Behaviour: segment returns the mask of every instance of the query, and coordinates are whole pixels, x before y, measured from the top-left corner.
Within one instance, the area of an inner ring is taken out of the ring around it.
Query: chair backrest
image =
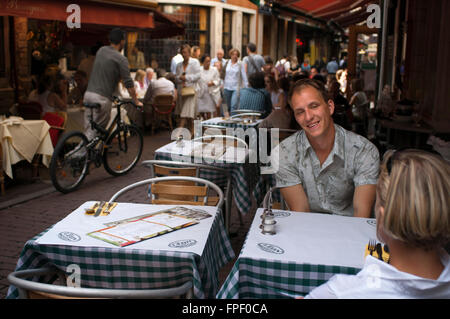
[[[236,114],[230,117],[231,119],[242,118],[246,118],[259,119],[261,117],[261,113],[255,112],[246,112],[244,113]]]
[[[38,102],[31,101],[29,102],[21,102],[19,103],[17,108],[18,114],[19,116],[26,120],[40,120],[42,115],[43,109],[42,105]]]
[[[254,110],[239,109],[237,110],[233,110],[232,112],[236,115],[242,114],[244,113],[259,114],[260,117],[262,115],[261,112],[258,112]]]
[[[220,184],[225,193],[225,225],[228,232],[231,213],[231,199],[232,195],[231,190],[231,175],[229,171],[223,168],[215,166],[197,163],[184,162],[160,160],[147,160],[142,162],[143,165],[149,167],[151,170],[151,177],[157,177],[158,174],[163,175],[174,176],[185,173],[191,175],[194,169],[198,178],[202,172],[208,173],[214,171],[218,173],[217,176],[223,176],[225,177],[224,185]],[[219,199],[215,197],[208,197],[208,205],[216,205]],[[186,181],[176,181],[176,183],[181,183]],[[165,183],[170,183],[173,181],[169,181]],[[221,181],[222,177],[218,177]],[[184,167],[187,170],[183,170]]]
[[[192,282],[189,281],[177,287],[160,289],[142,289],[138,290],[130,289],[108,289],[86,288],[72,287],[33,281],[25,279],[39,276],[61,275],[61,272],[52,268],[42,268],[40,269],[33,269],[18,271],[9,274],[7,278],[10,283],[18,289],[19,293],[19,298],[23,299],[34,298],[58,299],[67,298],[135,298],[165,298],[178,297],[182,296],[188,298],[192,298]]]
[[[209,189],[211,188],[218,194],[219,198],[215,207],[221,207],[224,201],[224,195],[222,190],[215,184],[207,180],[198,177],[182,176],[169,176],[167,177],[157,177],[144,180],[134,183],[123,188],[117,192],[111,197],[110,201],[115,201],[118,197],[127,192],[143,185],[150,185],[150,190],[153,204],[171,204],[194,205],[208,205]],[[170,196],[177,195],[194,197],[194,200],[185,201],[181,201],[170,199],[165,199],[163,195]],[[169,184],[171,185],[163,184],[157,184],[159,183],[169,181],[189,181],[197,184],[192,186]],[[161,199],[157,197],[162,196]]]
[[[58,140],[62,132],[64,131],[66,122],[67,122],[67,113],[62,111],[57,111],[55,112],[47,112],[43,115],[42,119],[46,121],[50,126],[50,131],[49,131],[53,146],[55,147]]]
[[[155,111],[156,112],[162,114],[167,114],[172,112],[175,106],[175,103],[173,95],[167,94],[161,94],[163,95],[158,95],[154,97],[153,102],[153,107]]]

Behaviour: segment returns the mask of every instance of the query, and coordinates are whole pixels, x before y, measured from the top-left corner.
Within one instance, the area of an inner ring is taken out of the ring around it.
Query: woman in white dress
[[[208,55],[204,55],[201,59],[202,66],[201,71],[201,80],[200,84],[202,87],[201,94],[198,98],[198,112],[203,115],[201,116],[206,119],[211,118],[211,114],[216,117],[220,110],[220,105],[219,104],[221,96],[220,95],[220,76],[218,70],[213,66],[211,66],[211,57]]]
[[[200,89],[199,81],[200,77],[200,64],[198,60],[190,57],[191,46],[185,44],[181,46],[180,51],[183,57],[183,61],[177,64],[176,71],[176,79],[178,95],[178,99],[175,113],[180,115],[180,120],[179,127],[187,127],[193,132],[193,120],[196,116],[197,112],[197,100]],[[187,93],[187,90],[183,90],[183,88],[188,88],[192,91]],[[189,122],[188,126],[187,126],[187,122]]]

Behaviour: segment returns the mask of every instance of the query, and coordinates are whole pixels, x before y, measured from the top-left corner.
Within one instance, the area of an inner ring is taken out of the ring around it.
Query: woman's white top
[[[42,107],[42,114],[44,114],[47,112],[54,112],[58,110],[54,107],[49,105],[48,102],[48,97],[51,92],[48,90],[45,91],[41,94],[37,94],[37,90],[33,90],[30,94],[28,98],[29,101],[32,101],[40,103]]]
[[[238,89],[239,88],[248,86],[248,82],[247,77],[245,73],[245,70],[241,62],[239,61],[233,64],[231,60],[229,60],[226,66],[226,72],[224,82],[224,89],[230,90],[233,91]],[[241,76],[240,78],[239,76],[239,72]]]
[[[335,275],[326,283],[312,290],[304,299],[314,298],[323,299],[345,298],[382,299],[415,298],[428,299],[433,298],[446,299],[450,298],[450,256],[444,251],[441,252],[441,261],[444,266],[444,269],[439,277],[435,280],[419,277],[399,270],[393,266],[377,259],[371,256],[367,256],[362,270],[357,275]]]
[[[202,66],[201,71],[201,78],[202,84],[204,87],[203,94],[209,94],[215,102],[216,104],[218,103],[221,96],[220,95],[220,76],[218,71],[216,67],[210,66],[208,70],[205,70]],[[212,81],[214,85],[212,86],[208,86],[208,84]]]

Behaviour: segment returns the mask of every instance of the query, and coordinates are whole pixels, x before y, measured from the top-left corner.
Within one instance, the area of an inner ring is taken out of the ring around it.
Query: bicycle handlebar
[[[113,96],[114,103],[115,101],[119,107],[120,106],[124,104],[130,104],[137,108],[139,111],[143,112],[143,107],[141,106],[136,105],[132,99],[128,100],[123,100],[120,98],[116,96]]]

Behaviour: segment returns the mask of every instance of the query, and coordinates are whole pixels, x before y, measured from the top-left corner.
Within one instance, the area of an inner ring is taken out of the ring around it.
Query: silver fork
[[[376,248],[376,240],[372,239],[370,239],[368,245],[368,249],[370,253],[371,257]]]

